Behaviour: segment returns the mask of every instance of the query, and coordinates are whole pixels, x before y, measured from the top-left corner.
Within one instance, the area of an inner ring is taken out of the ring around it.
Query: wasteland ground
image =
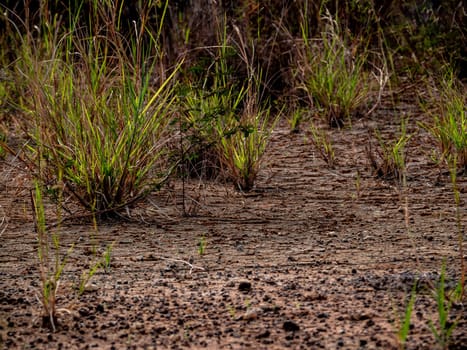
[[[191,216],[182,215],[182,181],[174,178],[169,185],[128,211],[133,221],[107,221],[99,225],[97,235],[91,224],[73,219],[60,227],[62,247],[74,245],[58,289],[59,324],[55,333],[41,327],[37,254],[37,244],[31,212],[29,188],[31,184],[10,156],[2,165],[0,204],[3,218],[0,240],[0,348],[11,349],[153,349],[157,348],[264,349],[397,349],[397,320],[403,313],[414,282],[418,279],[416,299],[407,349],[434,349],[437,345],[428,325],[430,319],[437,322],[436,305],[429,288],[437,283],[443,260],[446,259],[448,287],[452,287],[459,275],[458,234],[453,193],[448,174],[429,159],[435,144],[425,130],[418,128],[416,122],[424,118],[409,101],[394,107],[383,107],[371,116],[353,120],[351,128],[330,130],[338,164],[330,170],[312,146],[306,124],[299,133],[292,133],[283,121],[274,133],[254,191],[242,194],[226,182],[189,180],[186,184],[185,204]],[[405,196],[395,181],[375,177],[368,165],[367,148],[371,128],[379,128],[387,139],[395,136],[402,115],[410,115],[407,170],[408,230],[405,221]],[[82,296],[77,296],[76,289],[80,276],[94,260],[93,245],[101,252],[114,241],[110,268],[107,273],[99,270]],[[459,323],[452,336],[451,349],[467,349],[467,315],[462,304],[455,304],[451,313]],[[462,226],[466,224],[466,178],[459,177]],[[205,240],[205,253],[200,255],[198,249],[203,236]]]

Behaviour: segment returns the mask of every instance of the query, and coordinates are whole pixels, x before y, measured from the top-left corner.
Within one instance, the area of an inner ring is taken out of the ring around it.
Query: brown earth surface
[[[374,117],[355,121],[350,129],[329,131],[335,146],[337,166],[330,170],[312,146],[306,131],[292,135],[284,122],[274,133],[255,190],[245,195],[234,190],[229,183],[189,181],[186,185],[186,205],[192,216],[182,216],[181,180],[176,180],[129,211],[134,221],[116,221],[99,224],[97,235],[91,225],[75,220],[61,226],[60,235],[64,250],[74,243],[58,289],[58,321],[56,333],[41,327],[37,249],[29,193],[21,186],[30,186],[26,177],[10,164],[3,164],[1,176],[0,277],[0,348],[11,349],[132,349],[187,348],[232,349],[397,349],[397,319],[403,314],[413,283],[417,281],[417,295],[407,349],[434,349],[438,347],[428,325],[430,320],[437,322],[437,308],[428,288],[437,283],[443,260],[446,259],[448,287],[453,286],[460,273],[458,237],[453,191],[447,174],[440,171],[430,160],[433,144],[428,134],[421,129],[413,135],[408,147],[408,209],[410,234],[406,230],[404,197],[394,181],[375,178],[367,165],[368,129],[378,127],[388,139],[397,132],[400,115],[411,115],[409,132],[413,132],[421,116],[408,106],[397,108],[382,108]],[[76,289],[81,275],[95,260],[93,246],[101,253],[114,241],[110,271],[99,271],[92,277],[85,293],[77,297]],[[451,338],[451,349],[467,349],[467,317],[464,306],[459,303],[452,306],[451,317],[459,322]],[[459,177],[461,225],[466,226],[466,176]],[[202,236],[207,246],[203,255],[197,251]]]

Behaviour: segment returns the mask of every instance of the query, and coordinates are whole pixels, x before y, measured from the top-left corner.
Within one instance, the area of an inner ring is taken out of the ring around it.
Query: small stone
[[[295,332],[300,330],[300,328],[298,324],[290,320],[288,320],[283,323],[283,329],[287,332]]]
[[[225,286],[227,288],[231,288],[235,286],[235,282],[234,281],[230,281],[226,283]]]
[[[144,323],[142,322],[136,322],[132,324],[132,328],[138,330],[144,329]]]
[[[84,291],[87,292],[94,292],[99,290],[99,288],[96,284],[89,282],[85,284]]]
[[[252,287],[251,283],[247,281],[243,281],[239,283],[238,289],[240,292],[247,293],[251,291]]]
[[[262,339],[270,337],[271,334],[269,330],[265,330],[265,331],[261,333],[256,336],[257,339]]]
[[[80,316],[84,317],[89,316],[90,313],[88,308],[84,307],[81,307],[78,311],[80,315]]]
[[[243,320],[249,321],[257,319],[262,310],[259,308],[252,308],[248,310],[247,310],[243,316]]]
[[[101,313],[105,311],[105,308],[103,304],[98,304],[96,307],[96,312],[97,312]]]

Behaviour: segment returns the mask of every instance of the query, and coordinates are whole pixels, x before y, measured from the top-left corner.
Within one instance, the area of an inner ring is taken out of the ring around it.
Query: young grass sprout
[[[205,255],[207,243],[205,235],[204,235],[200,237],[198,244],[198,254],[201,256]]]
[[[411,322],[411,318],[415,303],[416,299],[416,291],[417,281],[415,281],[411,291],[410,297],[405,309],[403,317],[397,314],[398,327],[397,336],[399,343],[399,347],[401,350],[405,349],[405,345],[409,334]]]
[[[241,110],[246,94],[246,90],[243,85],[237,82],[233,75],[229,62],[232,58],[239,56],[230,42],[231,38],[227,34],[226,18],[217,25],[217,37],[218,45],[213,48],[204,48],[212,56],[213,61],[206,69],[199,81],[189,81],[183,92],[183,103],[184,111],[180,128],[184,135],[184,142],[188,141],[188,146],[181,145],[185,150],[183,156],[183,162],[188,165],[188,173],[212,178],[218,175],[221,169],[222,155],[218,148],[219,141],[218,124],[226,120],[233,120]]]
[[[375,131],[375,135],[378,141],[379,147],[377,151],[376,150],[377,158],[373,153],[371,146],[371,140],[370,143],[369,149],[367,149],[367,155],[375,174],[379,177],[387,179],[396,179],[401,185],[403,182],[403,178],[406,167],[406,146],[412,136],[407,134],[407,128],[408,118],[402,118],[401,121],[399,135],[395,140],[386,141],[379,131]]]
[[[101,257],[97,256],[96,260],[90,265],[89,270],[82,272],[78,288],[78,295],[82,295],[86,292],[90,292],[96,290],[98,287],[91,283],[92,277],[101,269],[106,273],[110,272],[112,252],[115,242],[113,242],[107,246]]]
[[[112,242],[112,244],[108,245],[103,255],[102,264],[104,271],[108,273],[110,271],[111,265],[112,251],[115,244],[115,242]]]
[[[457,325],[458,320],[452,321],[449,318],[449,317],[452,306],[452,300],[446,297],[445,288],[446,265],[443,261],[440,278],[438,285],[435,290],[433,296],[436,301],[437,305],[438,317],[438,325],[436,326],[434,322],[430,320],[429,325],[430,329],[435,337],[436,340],[442,349],[447,349],[449,344],[450,339],[453,332]]]
[[[67,259],[73,248],[71,245],[66,254],[62,257],[60,253],[60,241],[58,233],[52,233],[46,230],[46,219],[43,198],[43,191],[38,182],[36,181],[34,190],[31,194],[31,198],[33,209],[35,226],[38,242],[38,250],[39,266],[41,287],[39,299],[43,309],[42,322],[42,326],[52,329],[55,333],[58,320],[57,317],[57,308],[56,303],[59,284]]]
[[[325,130],[319,128],[312,122],[310,126],[311,136],[311,141],[321,157],[327,164],[331,168],[333,168],[335,164],[335,155],[333,145],[331,140],[328,134]]]

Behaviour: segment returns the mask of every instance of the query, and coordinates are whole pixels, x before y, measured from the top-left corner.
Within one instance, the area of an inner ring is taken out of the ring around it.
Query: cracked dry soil
[[[351,129],[330,131],[337,158],[337,168],[329,169],[313,149],[306,132],[291,134],[284,123],[273,135],[255,191],[245,194],[233,190],[229,184],[188,181],[186,203],[194,215],[187,217],[181,215],[181,180],[173,180],[170,185],[130,211],[134,222],[107,222],[100,225],[95,236],[91,225],[75,222],[60,227],[61,242],[64,249],[74,242],[58,291],[59,318],[56,333],[41,327],[36,239],[30,211],[29,193],[20,186],[25,180],[10,167],[3,165],[1,205],[8,225],[0,240],[0,349],[201,349],[397,349],[396,320],[402,314],[413,284],[417,280],[417,295],[406,349],[435,349],[437,344],[428,326],[429,320],[437,321],[436,306],[428,287],[437,283],[443,259],[447,261],[448,287],[459,277],[459,258],[454,199],[449,178],[430,163],[429,155],[433,146],[427,133],[418,130],[408,146],[408,208],[411,239],[406,232],[403,200],[396,184],[392,181],[375,178],[367,167],[368,127],[378,127],[388,138],[396,132],[398,125],[394,117],[401,110],[383,109],[375,118],[355,122]],[[114,241],[110,271],[93,275],[91,288],[79,298],[75,289],[81,275],[93,260],[91,239],[100,251]],[[455,304],[450,316],[459,320],[452,337],[450,349],[467,349],[467,317],[463,304]],[[466,223],[466,178],[459,176],[462,228]],[[205,253],[197,254],[200,237],[205,237]]]

